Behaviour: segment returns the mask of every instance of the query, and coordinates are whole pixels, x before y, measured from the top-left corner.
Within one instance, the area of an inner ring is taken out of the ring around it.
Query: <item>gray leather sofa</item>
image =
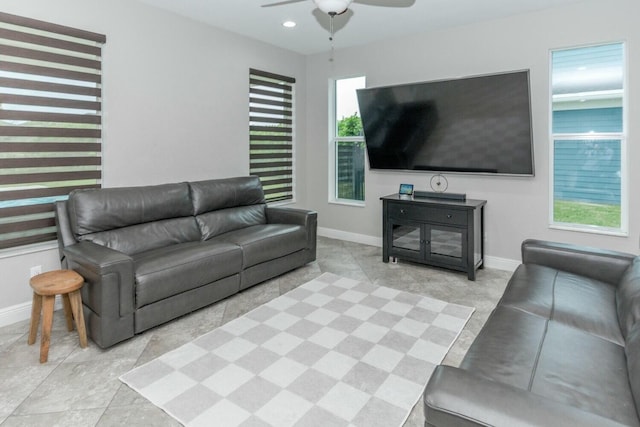
[[[639,426],[640,386],[640,258],[635,255],[528,239],[522,245],[523,262],[512,276],[502,298],[477,337],[459,367],[438,366],[425,389],[424,406],[427,426]]]
[[[62,265],[80,273],[85,279],[82,296],[88,333],[99,346],[105,348],[150,328],[215,302],[249,287],[315,260],[317,213],[305,210],[267,206],[259,179],[254,176],[140,187],[94,189],[72,191],[67,201],[56,203],[56,215]]]

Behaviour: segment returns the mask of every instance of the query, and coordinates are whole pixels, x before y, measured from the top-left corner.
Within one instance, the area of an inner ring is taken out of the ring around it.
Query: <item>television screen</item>
[[[418,170],[442,172],[462,172],[515,175],[534,175],[532,144],[529,71],[519,71],[492,75],[383,87],[360,89],[357,93],[370,167],[376,169]]]

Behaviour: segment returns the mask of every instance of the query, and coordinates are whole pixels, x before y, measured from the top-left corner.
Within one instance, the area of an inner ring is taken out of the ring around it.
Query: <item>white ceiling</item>
[[[354,0],[348,12],[335,18],[336,34],[334,38],[335,48],[349,47],[410,34],[430,31],[510,16],[578,2],[585,0],[359,0]],[[305,0],[298,3],[266,8],[260,6],[278,0],[138,0],[144,3],[157,7],[221,28],[304,54],[311,54],[331,50],[328,32],[329,18],[317,9],[312,0]],[[413,3],[410,7],[390,7],[372,6],[371,3],[405,5]],[[298,25],[291,30],[280,25],[287,20],[294,20]]]

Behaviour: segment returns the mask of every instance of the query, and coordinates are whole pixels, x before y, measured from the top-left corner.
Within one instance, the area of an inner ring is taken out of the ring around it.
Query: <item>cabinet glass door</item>
[[[430,234],[429,245],[427,246],[428,256],[432,259],[442,262],[454,265],[461,265],[466,264],[465,258],[466,248],[466,230],[452,228],[438,227],[430,227]]]
[[[401,249],[420,252],[421,248],[421,233],[420,226],[416,226],[400,224],[392,224],[392,248]]]

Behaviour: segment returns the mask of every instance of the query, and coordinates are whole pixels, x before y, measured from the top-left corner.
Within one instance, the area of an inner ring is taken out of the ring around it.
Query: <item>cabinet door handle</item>
[[[401,214],[405,214],[405,210],[403,209],[401,209],[400,212]]]
[[[454,216],[451,214],[447,214],[447,218],[450,219]]]

